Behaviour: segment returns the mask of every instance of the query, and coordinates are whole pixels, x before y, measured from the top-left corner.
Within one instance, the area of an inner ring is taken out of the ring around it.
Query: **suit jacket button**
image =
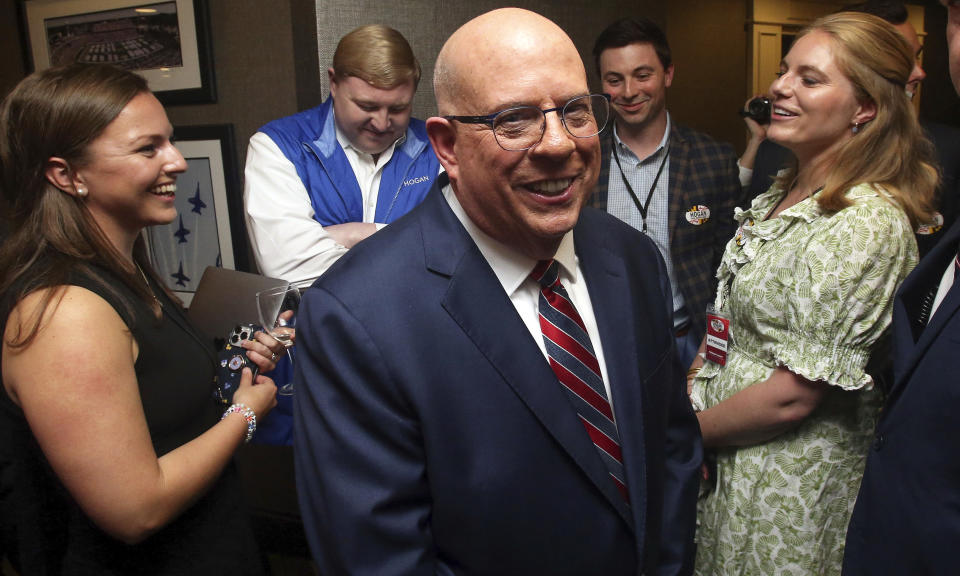
[[[883,434],[879,433],[875,435],[874,449],[877,451],[881,450],[884,444],[885,440]]]

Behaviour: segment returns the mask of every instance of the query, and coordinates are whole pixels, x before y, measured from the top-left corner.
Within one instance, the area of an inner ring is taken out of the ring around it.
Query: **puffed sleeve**
[[[853,205],[829,216],[830,225],[822,227],[800,248],[803,256],[795,260],[793,275],[796,286],[785,303],[784,315],[790,333],[776,342],[774,353],[777,363],[810,380],[823,381],[847,390],[873,387],[872,379],[864,372],[871,348],[890,324],[894,294],[902,281],[917,262],[916,242],[905,214],[890,201],[871,193],[852,195]]]

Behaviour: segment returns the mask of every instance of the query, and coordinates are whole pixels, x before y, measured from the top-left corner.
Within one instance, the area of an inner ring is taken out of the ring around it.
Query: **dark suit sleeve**
[[[774,181],[778,172],[789,165],[793,157],[792,153],[785,148],[769,140],[764,140],[759,146],[754,165],[751,182],[746,191],[745,204],[750,202],[757,196],[767,191]]]
[[[322,574],[380,575],[435,574],[436,568],[430,530],[430,505],[420,427],[402,393],[397,390],[383,358],[365,326],[332,295],[315,286],[304,294],[298,325],[294,415],[294,447],[298,495],[308,542]]]
[[[685,369],[673,354],[671,376],[667,381],[659,384],[669,387],[666,394],[666,431],[662,521],[658,573],[663,576],[670,575],[688,575],[693,573],[695,554],[696,508],[701,466],[703,456],[701,436],[698,421],[686,393]],[[672,309],[672,293],[665,267],[660,270],[661,290],[665,296],[666,310]]]
[[[668,411],[668,424],[665,449],[666,463],[665,467],[663,523],[661,531],[661,553],[658,573],[662,575],[692,575],[696,548],[694,541],[696,524],[696,511],[700,466],[702,462],[702,447],[699,425],[685,391],[686,383],[678,366],[675,372],[677,376],[671,382]]]

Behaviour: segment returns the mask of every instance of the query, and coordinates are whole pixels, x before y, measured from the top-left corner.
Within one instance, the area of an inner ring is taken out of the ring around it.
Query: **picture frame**
[[[150,89],[164,105],[207,103],[217,102],[207,0],[20,0],[18,4],[25,33],[27,67],[35,72],[52,66],[78,62],[106,63],[136,72],[146,78]]]
[[[188,170],[177,177],[176,205],[178,210],[178,217],[169,224],[148,227],[144,232],[151,262],[170,289],[188,306],[206,266],[217,266],[250,272],[246,243],[246,228],[243,213],[243,203],[234,148],[234,133],[232,124],[175,126],[176,145],[187,162]]]

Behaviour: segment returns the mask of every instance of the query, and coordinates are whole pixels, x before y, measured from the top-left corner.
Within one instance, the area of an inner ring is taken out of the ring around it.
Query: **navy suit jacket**
[[[960,436],[956,424],[960,403],[960,373],[956,362],[960,346],[960,290],[950,293],[924,328],[917,319],[929,292],[937,287],[944,271],[956,255],[960,239],[959,221],[905,280],[895,299],[893,317],[894,382],[879,422],[847,536],[843,573],[847,575],[919,574],[955,574],[957,570],[956,548],[960,540]]]
[[[308,540],[322,574],[632,575],[645,573],[684,574],[692,572],[695,505],[701,449],[697,422],[686,397],[683,372],[674,361],[669,285],[656,247],[635,230],[598,211],[585,209],[574,232],[575,245],[594,306],[610,380],[631,504],[624,503],[546,360],[483,256],[435,186],[424,202],[405,217],[355,247],[305,292],[299,317],[295,407],[295,456],[298,493]]]

